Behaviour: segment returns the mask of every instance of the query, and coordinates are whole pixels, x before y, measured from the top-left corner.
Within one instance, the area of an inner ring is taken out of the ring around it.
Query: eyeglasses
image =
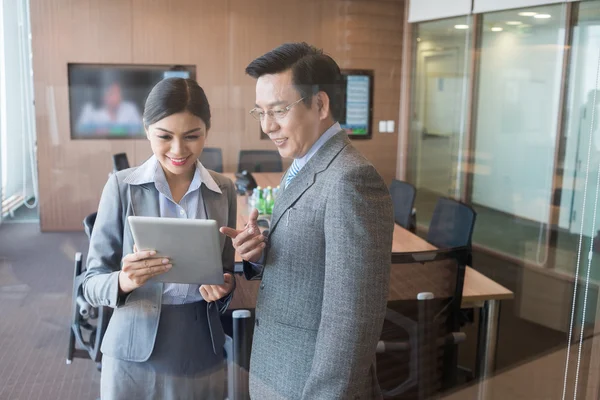
[[[250,115],[252,115],[256,120],[260,121],[264,120],[266,114],[267,115],[276,120],[280,120],[284,118],[292,107],[296,104],[305,99],[303,97],[290,104],[282,109],[278,109],[265,111],[259,108],[255,108],[249,111]]]

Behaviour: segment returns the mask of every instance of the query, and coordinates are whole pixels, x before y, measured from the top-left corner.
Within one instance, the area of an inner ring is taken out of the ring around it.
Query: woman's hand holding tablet
[[[133,253],[126,255],[122,261],[122,268],[119,274],[119,288],[122,293],[126,294],[143,285],[150,279],[167,271],[172,267],[168,258],[160,257],[156,257],[156,251],[150,250],[138,251],[134,244]]]
[[[224,283],[221,285],[201,285],[199,290],[203,298],[206,302],[211,302],[216,301],[226,296],[233,290],[234,282],[234,277],[229,273],[224,273]]]

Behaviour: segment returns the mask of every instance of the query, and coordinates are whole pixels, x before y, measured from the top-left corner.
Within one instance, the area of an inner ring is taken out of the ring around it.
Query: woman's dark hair
[[[197,82],[191,79],[177,78],[167,78],[156,84],[149,94],[146,100],[143,116],[143,121],[145,128],[171,115],[182,112],[187,111],[201,119],[205,123],[207,131],[210,127],[210,123],[211,117],[210,106],[204,91]]]
[[[337,121],[341,118],[344,104],[343,99],[343,79],[339,67],[335,61],[321,50],[304,42],[300,43],[286,43],[257,58],[248,65],[245,70],[248,75],[256,79],[267,74],[277,74],[291,69],[295,88],[304,99],[305,106],[310,107],[312,100],[312,96],[321,91],[325,92],[329,98],[332,117]]]

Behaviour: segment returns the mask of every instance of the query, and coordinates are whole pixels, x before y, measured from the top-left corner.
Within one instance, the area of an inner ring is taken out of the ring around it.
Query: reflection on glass
[[[589,387],[597,387],[598,377],[596,368],[600,363],[600,357],[593,351],[589,362],[584,347],[590,344],[586,339],[599,330],[595,326],[597,321],[598,285],[600,281],[600,222],[598,218],[600,158],[600,127],[598,123],[600,96],[598,85],[598,72],[600,56],[600,1],[579,3],[578,19],[573,29],[573,38],[569,69],[570,73],[564,135],[564,159],[561,159],[562,185],[560,189],[559,227],[557,235],[555,271],[570,277],[577,277],[578,284],[570,294],[575,297],[574,312],[570,319],[569,339],[572,344],[568,351],[566,374],[569,378],[577,378],[581,383],[578,388],[584,398],[598,398],[598,390],[590,392]],[[588,379],[591,384],[585,385],[586,371],[579,368],[582,363],[589,364],[590,375]],[[571,395],[568,387],[565,395]]]
[[[413,101],[411,105],[411,156],[413,165],[411,166],[412,180],[417,188],[416,207],[418,211],[418,223],[425,226],[429,223],[437,199],[440,195],[453,197],[459,195],[461,181],[457,161],[462,157],[459,153],[465,133],[466,99],[468,78],[467,73],[469,62],[470,17],[459,17],[450,19],[420,23],[417,28],[416,39],[415,65]]]
[[[557,262],[556,268],[572,274],[576,266],[572,261],[578,246],[579,234],[583,234],[584,239],[588,244],[597,234],[597,228],[593,229],[594,195],[598,188],[596,182],[600,160],[600,130],[598,122],[600,115],[597,104],[600,100],[600,92],[596,90],[597,82],[597,68],[600,45],[600,3],[596,2],[581,3],[578,22],[573,31],[573,43],[570,70],[569,94],[564,139],[566,140],[564,162],[562,166],[563,182],[561,193],[559,226],[560,226],[557,255],[557,259],[565,262]]]
[[[475,145],[472,202],[479,213],[473,242],[543,266],[547,259],[548,226],[550,219],[555,150],[560,96],[564,37],[565,33],[564,4],[522,10],[518,12],[537,13],[533,16],[519,14],[514,10],[485,14],[483,18],[477,112],[474,141]],[[533,18],[540,14],[549,14],[551,18]]]

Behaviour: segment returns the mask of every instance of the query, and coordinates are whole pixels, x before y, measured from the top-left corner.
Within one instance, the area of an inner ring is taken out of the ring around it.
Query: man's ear
[[[330,103],[328,95],[324,92],[322,91],[317,93],[316,98],[317,109],[319,113],[319,119],[322,120],[326,119],[329,116],[330,112]]]

